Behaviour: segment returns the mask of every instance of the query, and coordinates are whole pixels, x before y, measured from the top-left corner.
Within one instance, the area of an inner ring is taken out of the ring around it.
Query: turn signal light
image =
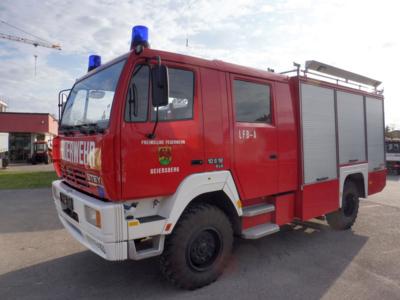
[[[86,220],[91,224],[99,228],[101,228],[101,215],[100,211],[88,206],[85,206]]]

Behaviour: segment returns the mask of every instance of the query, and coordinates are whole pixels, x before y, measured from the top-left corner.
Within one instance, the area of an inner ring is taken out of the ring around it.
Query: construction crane
[[[16,36],[2,33],[0,33],[0,38],[7,39],[13,41],[20,42],[28,44],[30,44],[36,47],[38,46],[45,47],[58,50],[61,50],[61,46],[58,44],[53,44],[46,42],[39,41],[37,40],[33,40]]]
[[[38,47],[39,46],[57,50],[61,50],[61,46],[58,44],[54,44],[44,39],[30,33],[9,23],[5,21],[0,19],[0,23],[8,26],[24,33],[34,37],[37,40],[34,40],[26,38],[8,34],[2,33],[0,33],[0,38],[9,40],[17,42],[20,42],[33,45],[34,47]],[[35,64],[35,68],[34,70],[36,78],[37,60],[38,55],[34,54]]]

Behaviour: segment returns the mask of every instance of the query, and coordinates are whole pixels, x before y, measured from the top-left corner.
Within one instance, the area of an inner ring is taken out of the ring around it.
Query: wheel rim
[[[192,238],[188,244],[187,251],[187,259],[190,266],[193,269],[200,272],[205,271],[212,267],[214,263],[220,255],[222,248],[222,239],[220,233],[216,229],[212,228],[208,228],[200,231]]]
[[[350,194],[346,196],[345,202],[343,208],[344,215],[347,217],[348,217],[352,216],[355,210],[356,204],[356,199],[355,195],[351,194]]]

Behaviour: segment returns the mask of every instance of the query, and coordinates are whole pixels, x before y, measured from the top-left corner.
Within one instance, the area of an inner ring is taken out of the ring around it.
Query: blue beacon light
[[[148,39],[148,28],[145,26],[139,25],[132,27],[131,50],[140,45],[146,48],[150,47],[149,46]]]
[[[88,72],[89,72],[94,69],[100,66],[101,66],[101,56],[97,55],[90,55],[89,58],[88,68]]]

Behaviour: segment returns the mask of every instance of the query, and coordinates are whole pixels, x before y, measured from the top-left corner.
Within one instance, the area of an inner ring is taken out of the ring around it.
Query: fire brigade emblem
[[[159,147],[158,150],[158,155],[159,161],[161,165],[168,165],[171,163],[172,159],[172,147],[166,146],[164,147]]]

